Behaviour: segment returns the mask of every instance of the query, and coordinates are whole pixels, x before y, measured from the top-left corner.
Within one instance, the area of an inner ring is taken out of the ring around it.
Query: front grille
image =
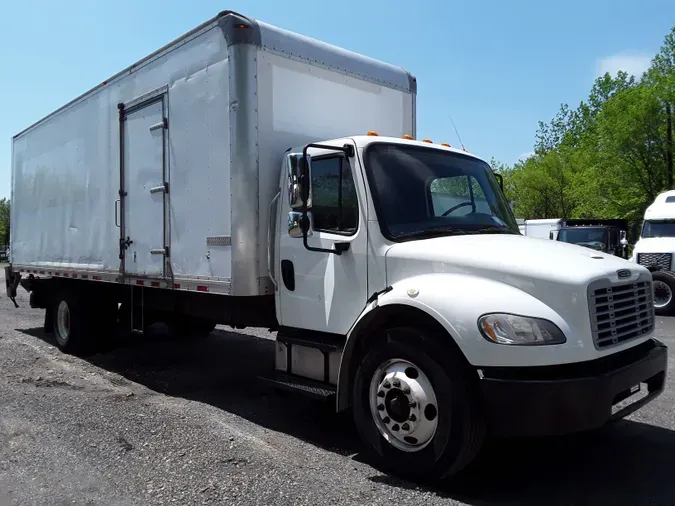
[[[648,266],[654,265],[659,266],[667,270],[671,270],[672,253],[638,253],[637,258],[637,262],[639,265]]]
[[[598,350],[622,343],[653,331],[654,325],[654,315],[652,282],[643,278],[634,282],[614,285],[608,280],[600,280],[590,285],[588,290],[591,327],[594,343]]]

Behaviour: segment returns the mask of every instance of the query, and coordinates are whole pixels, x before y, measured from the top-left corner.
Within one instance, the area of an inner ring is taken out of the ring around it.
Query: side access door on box
[[[168,226],[168,209],[167,144],[168,130],[166,89],[161,89],[124,105],[119,103],[120,135],[120,183],[119,216],[121,274],[135,277],[164,278],[169,251],[167,234]]]

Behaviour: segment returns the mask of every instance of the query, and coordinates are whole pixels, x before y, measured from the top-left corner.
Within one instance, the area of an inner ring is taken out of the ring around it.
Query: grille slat
[[[591,330],[596,348],[600,349],[616,345],[641,336],[652,331],[654,327],[653,290],[651,281],[645,278],[635,282],[618,284],[612,284],[609,279],[597,281],[591,284],[588,289]]]
[[[637,262],[639,265],[648,266],[654,265],[659,266],[665,269],[670,270],[672,261],[672,253],[638,253],[637,258]]]

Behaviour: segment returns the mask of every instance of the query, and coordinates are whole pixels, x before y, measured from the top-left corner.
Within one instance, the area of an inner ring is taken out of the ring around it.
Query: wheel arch
[[[336,410],[340,412],[348,408],[351,404],[351,387],[359,361],[369,346],[380,337],[377,331],[396,326],[412,326],[431,330],[435,334],[443,334],[448,337],[444,342],[456,355],[468,365],[469,363],[451,333],[438,319],[423,309],[414,305],[398,301],[393,303],[379,306],[366,313],[356,324],[353,330],[349,334],[343,350],[338,378],[336,401]]]

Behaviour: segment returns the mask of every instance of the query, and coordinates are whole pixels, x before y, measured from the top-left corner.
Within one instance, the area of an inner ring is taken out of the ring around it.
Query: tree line
[[[0,246],[8,246],[10,237],[10,200],[6,198],[2,198],[0,201]]]
[[[661,47],[642,76],[632,76],[622,71],[613,76],[608,73],[596,79],[588,97],[575,108],[563,103],[557,114],[547,123],[539,122],[533,156],[509,166],[492,159],[493,170],[503,174],[506,195],[514,204],[514,214],[520,218],[623,218],[638,224],[646,208],[661,191],[673,188],[673,119],[675,104],[675,25],[666,36]]]

